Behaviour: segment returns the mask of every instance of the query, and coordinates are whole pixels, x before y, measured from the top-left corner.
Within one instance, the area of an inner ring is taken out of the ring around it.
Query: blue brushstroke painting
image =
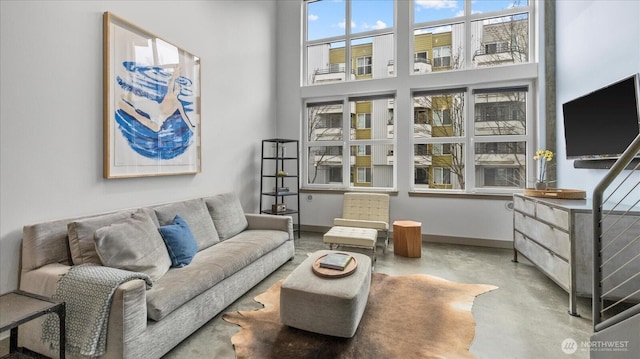
[[[116,82],[124,92],[118,103],[115,113],[115,120],[121,133],[135,152],[147,158],[158,160],[170,160],[184,153],[192,145],[195,126],[187,115],[192,111],[193,101],[188,100],[193,94],[191,90],[192,81],[184,76],[179,76],[179,69],[175,67],[171,69],[154,66],[147,66],[139,65],[134,62],[127,61],[122,64],[127,73],[124,77],[117,76]]]

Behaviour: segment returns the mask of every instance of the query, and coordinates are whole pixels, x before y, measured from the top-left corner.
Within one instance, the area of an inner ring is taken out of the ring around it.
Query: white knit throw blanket
[[[62,276],[59,282],[53,299],[66,302],[66,352],[70,354],[79,355],[89,358],[98,357],[105,353],[108,319],[113,293],[120,284],[135,279],[144,279],[148,290],[152,285],[152,280],[147,274],[129,271],[92,264],[73,265],[68,273]],[[46,317],[43,327],[42,340],[50,345],[51,349],[59,349],[59,321],[57,315],[50,314]]]

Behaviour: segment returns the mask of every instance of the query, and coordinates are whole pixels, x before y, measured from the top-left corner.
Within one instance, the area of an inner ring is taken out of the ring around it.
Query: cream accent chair
[[[334,226],[369,228],[384,232],[385,238],[383,253],[385,253],[388,246],[389,238],[389,195],[380,193],[350,192],[344,193],[343,204],[343,210],[342,217],[334,219]]]

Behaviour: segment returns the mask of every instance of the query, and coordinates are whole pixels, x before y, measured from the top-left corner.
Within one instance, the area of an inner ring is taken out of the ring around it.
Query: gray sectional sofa
[[[158,358],[162,356],[275,270],[294,257],[294,239],[291,217],[260,214],[245,214],[236,195],[231,192],[214,196],[79,218],[61,220],[24,226],[19,289],[50,297],[54,296],[59,281],[73,266],[88,265],[102,265],[149,274],[153,284],[148,290],[145,279],[128,280],[120,284],[113,295],[108,320],[105,358]],[[185,263],[175,266],[175,255],[164,245],[163,238],[139,229],[170,226],[176,219],[176,214],[183,218],[195,240],[198,252]],[[58,357],[56,350],[42,340],[43,319],[33,321],[20,327],[19,346],[54,358]]]

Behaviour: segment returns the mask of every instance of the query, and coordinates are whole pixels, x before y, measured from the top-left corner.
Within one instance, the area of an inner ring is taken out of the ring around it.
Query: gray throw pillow
[[[95,247],[102,264],[106,266],[130,271],[146,273],[154,282],[167,272],[171,265],[171,260],[163,240],[151,218],[144,212],[140,211],[133,214],[128,218],[96,230],[94,234]]]
[[[172,223],[176,215],[180,215],[187,223],[195,238],[198,246],[198,251],[207,248],[214,244],[219,242],[218,234],[204,202],[201,198],[190,200],[182,201],[154,207],[155,212],[161,227]]]
[[[204,199],[216,229],[221,240],[225,240],[234,236],[245,230],[248,226],[248,222],[239,199],[235,193],[231,192],[206,198]]]
[[[71,254],[72,263],[76,265],[89,263],[102,264],[96,252],[94,241],[94,233],[97,229],[130,217],[131,215],[140,210],[123,210],[121,211],[76,219],[71,222],[67,223],[67,230],[69,247]],[[153,209],[145,208],[141,210],[149,215],[156,227],[159,225]]]
[[[68,223],[67,226],[69,241],[69,245],[73,264],[77,265],[89,263],[102,264],[96,252],[94,240],[94,232],[98,229],[130,217],[135,211],[123,211],[114,213],[101,215],[93,217],[81,219]]]

